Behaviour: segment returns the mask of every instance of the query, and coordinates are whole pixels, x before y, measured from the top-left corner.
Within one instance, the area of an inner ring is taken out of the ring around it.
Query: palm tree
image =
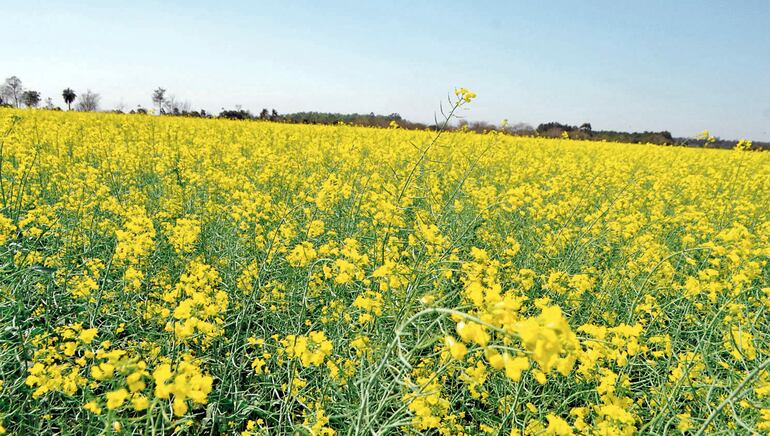
[[[62,96],[65,102],[68,106],[68,110],[71,110],[71,104],[76,98],[76,94],[71,88],[67,88],[63,90]]]

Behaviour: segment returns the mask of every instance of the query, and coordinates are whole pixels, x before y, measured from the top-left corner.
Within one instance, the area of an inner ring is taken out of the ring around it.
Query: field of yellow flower
[[[520,434],[745,433],[770,430],[770,153],[513,137],[506,135],[329,126],[6,109],[0,111],[0,430],[14,434],[89,433],[288,434]]]

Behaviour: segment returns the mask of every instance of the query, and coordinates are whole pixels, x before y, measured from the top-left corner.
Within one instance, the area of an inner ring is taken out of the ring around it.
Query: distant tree
[[[177,96],[171,95],[166,97],[165,101],[163,105],[164,111],[163,113],[175,115],[187,115],[191,110],[191,106],[190,102],[177,99]]]
[[[153,91],[152,97],[152,101],[158,106],[159,114],[163,114],[163,105],[165,98],[166,89],[159,87]]]
[[[11,76],[5,80],[4,84],[0,90],[0,94],[4,96],[5,100],[9,102],[12,102],[15,107],[19,108],[23,91],[22,83],[20,79],[16,76]]]
[[[401,127],[409,129],[423,129],[428,127],[424,124],[411,122],[403,119],[399,114],[395,113],[388,115],[378,115],[373,113],[365,114],[354,113],[350,114],[315,112],[300,112],[283,114],[279,115],[274,109],[271,115],[271,120],[289,123],[316,124],[337,124],[339,123],[386,128],[393,121]]]
[[[31,90],[27,90],[22,93],[21,100],[23,104],[29,108],[38,106],[40,102],[41,98],[40,93],[37,91]]]
[[[247,120],[254,119],[254,116],[247,110],[243,110],[241,106],[237,105],[235,110],[228,110],[222,109],[218,117],[220,118],[242,120]]]
[[[537,126],[536,131],[538,133],[542,133],[553,129],[568,130],[572,130],[574,127],[557,122],[549,122],[547,123],[542,123]]]
[[[71,110],[71,105],[75,100],[77,96],[75,92],[70,88],[67,88],[62,91],[62,96],[64,101],[67,105],[68,106],[68,110]]]
[[[269,119],[270,115],[269,111],[265,108],[263,108],[259,115],[259,119],[264,120],[265,120]]]
[[[85,93],[81,94],[79,101],[76,108],[80,111],[98,111],[101,97],[98,93],[94,93],[89,88]]]
[[[270,121],[278,121],[280,117],[278,113],[275,109],[272,109],[270,117]]]
[[[536,129],[536,133],[541,136],[552,137],[557,138],[562,137],[564,132],[571,132],[577,130],[577,127],[564,124],[557,122],[540,123]]]
[[[471,122],[465,119],[460,119],[457,124],[457,129],[461,131],[473,131],[479,133],[483,133],[491,131],[497,130],[496,126],[490,123],[483,121],[475,121]]]
[[[518,135],[530,135],[534,133],[534,129],[529,123],[519,122],[514,124],[507,127],[506,130],[513,134]]]
[[[589,133],[592,131],[592,127],[590,123],[583,123],[579,128],[581,131]]]

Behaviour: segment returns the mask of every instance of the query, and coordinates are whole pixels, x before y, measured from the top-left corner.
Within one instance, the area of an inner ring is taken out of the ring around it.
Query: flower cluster
[[[302,366],[320,366],[324,363],[324,359],[331,354],[333,347],[332,343],[323,331],[311,331],[307,336],[288,335],[280,341],[283,347],[283,352],[290,358],[298,358]]]

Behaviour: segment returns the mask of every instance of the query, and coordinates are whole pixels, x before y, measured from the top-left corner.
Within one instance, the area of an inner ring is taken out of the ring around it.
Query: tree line
[[[615,142],[636,143],[650,143],[662,145],[672,145],[678,143],[669,131],[622,132],[618,131],[601,130],[597,131],[593,130],[590,123],[584,123],[579,126],[574,126],[557,122],[541,123],[535,130],[537,135],[547,137],[565,137],[571,139],[591,140]]]
[[[319,112],[311,111],[280,114],[275,110],[262,109],[257,115],[237,105],[232,109],[223,109],[216,115],[203,110],[193,110],[191,103],[168,93],[166,88],[159,87],[151,92],[152,110],[139,106],[128,111],[121,105],[110,111],[115,113],[144,114],[152,113],[163,115],[244,120],[258,120],[299,124],[342,124],[384,128],[395,127],[407,129],[435,130],[438,126],[406,120],[397,113],[387,115],[354,113],[350,114]],[[663,145],[680,145],[700,147],[733,148],[740,142],[715,138],[705,139],[693,138],[674,138],[669,131],[628,132],[604,130],[593,131],[591,124],[587,122],[577,126],[555,122],[542,123],[535,128],[526,123],[508,124],[506,119],[499,125],[481,121],[461,120],[449,129],[481,133],[496,132],[512,135],[630,143],[647,143]],[[5,79],[0,89],[0,106],[36,108],[41,107],[41,95],[38,91],[25,88],[17,75]],[[68,87],[62,90],[61,99],[69,110],[85,111],[100,111],[101,95],[88,89],[80,94]],[[42,107],[49,110],[62,110],[49,96]],[[760,149],[770,149],[770,143],[753,141],[751,148]]]
[[[0,106],[6,106],[18,108],[25,106],[28,108],[35,108],[40,107],[42,98],[39,91],[24,88],[21,80],[15,75],[5,79],[0,89]],[[67,106],[68,110],[72,110],[72,103],[78,99],[75,109],[81,111],[98,111],[101,96],[93,92],[89,89],[78,96],[71,88],[67,88],[62,91],[62,99]],[[45,102],[44,108],[51,110],[61,110],[61,108],[55,105],[52,98],[48,97]]]

